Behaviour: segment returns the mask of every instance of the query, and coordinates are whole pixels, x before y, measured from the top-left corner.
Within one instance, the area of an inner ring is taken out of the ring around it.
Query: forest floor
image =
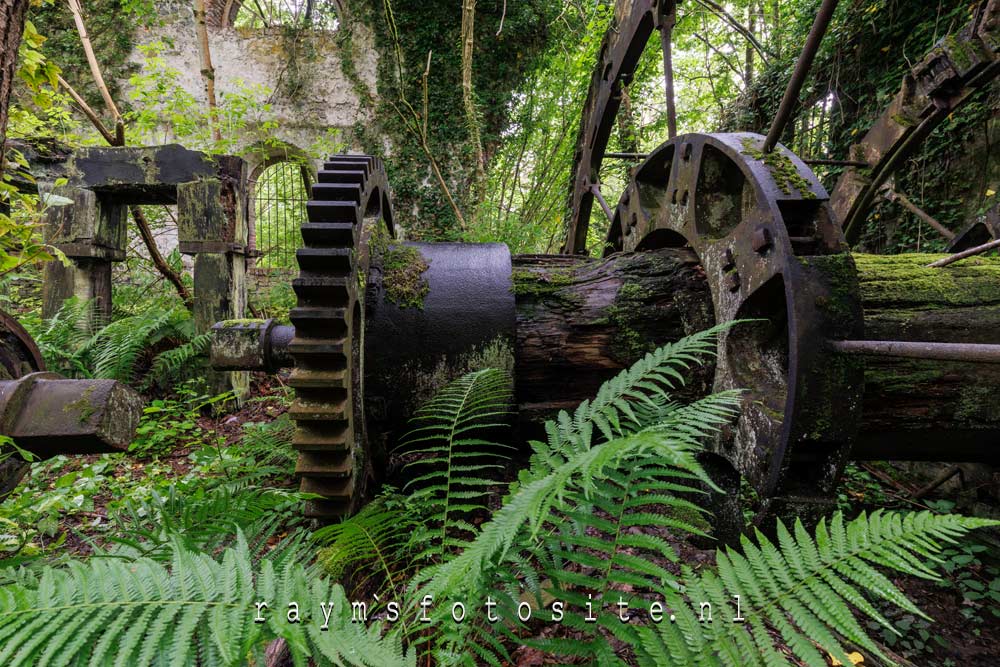
[[[254,380],[253,399],[234,411],[208,416],[167,406],[170,417],[158,416],[156,434],[174,429],[180,437],[170,449],[136,456],[116,455],[62,457],[39,463],[11,499],[21,507],[30,507],[40,528],[34,538],[42,551],[60,549],[68,556],[85,556],[108,545],[115,512],[121,509],[123,499],[146,487],[159,489],[171,484],[182,486],[201,477],[226,474],[224,462],[229,452],[240,449],[247,435],[246,425],[271,424],[287,410],[287,393],[279,379],[259,377]],[[868,623],[875,637],[904,664],[949,667],[996,667],[1000,647],[1000,544],[995,536],[980,530],[971,538],[943,551],[943,581],[931,582],[913,577],[892,576],[893,582],[935,622],[899,610],[881,609],[901,633],[899,637]],[[940,487],[933,500],[915,501],[912,496],[923,483],[916,469],[879,463],[850,466],[839,492],[838,505],[848,514],[884,508],[926,509],[997,514],[1000,504],[986,492],[997,488],[996,476],[978,480],[979,487],[971,490],[953,483]],[[714,549],[702,549],[663,533],[687,565],[696,569],[714,564]],[[511,646],[515,664],[527,666],[551,664],[549,658],[536,648]],[[275,475],[264,480],[269,487],[295,488],[292,477]],[[556,624],[540,629],[541,635],[571,637],[573,631]]]

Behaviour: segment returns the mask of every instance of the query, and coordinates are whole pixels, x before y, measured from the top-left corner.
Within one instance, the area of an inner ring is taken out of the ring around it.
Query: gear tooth
[[[314,428],[308,428],[309,422],[304,422],[302,427],[298,429],[293,437],[293,448],[300,452],[307,451],[323,452],[325,456],[335,452],[351,452],[350,440],[350,429],[343,423],[317,423]]]
[[[353,227],[358,221],[358,206],[348,201],[326,201],[313,199],[308,201],[306,205],[308,219],[310,223],[349,223],[348,229],[349,233],[353,234]],[[339,228],[333,227],[317,227],[316,230],[335,231]]]
[[[358,300],[358,269],[355,250],[366,211],[362,210],[363,204],[370,208],[370,213],[380,210],[383,202],[368,202],[375,187],[384,192],[385,180],[380,160],[364,155],[338,155],[327,159],[312,190],[312,198],[307,204],[308,221],[300,227],[305,246],[295,254],[301,273],[291,282],[298,302],[289,314],[297,333],[288,346],[296,365],[288,381],[297,393],[288,413],[297,424],[291,444],[299,453],[296,474],[301,476],[301,490],[320,495],[323,499],[307,501],[305,512],[309,517],[328,518],[344,515],[354,507],[357,491],[355,461],[354,403],[364,397],[354,395],[353,374],[359,371],[352,338],[352,320]]]
[[[296,399],[291,406],[288,411],[292,419],[298,421],[334,421],[347,423],[349,409],[346,396],[342,396],[338,399],[331,397],[332,400],[320,401]]]
[[[363,192],[362,185],[351,183],[315,183],[312,187],[312,198],[319,201],[336,202],[349,202],[359,206],[361,202]]]
[[[326,271],[344,273],[349,273],[353,267],[353,249],[349,247],[331,247],[311,248],[307,247],[297,250],[296,255],[301,270],[313,272]]]
[[[309,518],[324,519],[334,518],[342,516],[349,512],[354,491],[353,480],[333,490],[342,495],[335,497],[331,496],[323,499],[313,499],[306,502],[304,512],[305,516]]]
[[[327,305],[338,307],[348,307],[354,299],[357,286],[357,281],[348,276],[342,275],[319,275],[315,272],[307,275],[302,275],[292,281],[293,290],[298,297],[300,305],[304,306]]]
[[[321,484],[326,483],[330,480],[337,480],[341,481],[351,476],[353,467],[350,449],[346,448],[338,454],[325,449],[300,451],[295,470],[296,474],[303,477],[303,481],[310,480],[314,482],[318,479]]]
[[[362,172],[366,178],[370,175],[373,167],[371,163],[364,161],[348,161],[329,162],[325,162],[322,171],[330,173],[335,172],[358,171]]]
[[[358,166],[357,172],[354,165],[348,165],[346,164],[332,169],[325,169],[318,171],[318,183],[362,184],[366,181],[367,173]]]

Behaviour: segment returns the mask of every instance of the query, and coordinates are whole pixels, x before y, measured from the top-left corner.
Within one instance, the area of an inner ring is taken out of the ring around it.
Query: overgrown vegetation
[[[986,644],[1000,635],[1000,563],[992,520],[962,516],[963,507],[900,487],[900,471],[880,463],[851,464],[839,489],[836,510],[809,522],[783,515],[728,546],[711,543],[715,487],[702,458],[719,432],[731,428],[741,406],[739,390],[682,402],[677,396],[696,365],[713,361],[720,327],[657,349],[630,324],[643,294],[624,284],[608,312],[622,330],[608,356],[629,366],[578,407],[546,423],[540,440],[523,443],[513,425],[513,352],[507,347],[482,350],[493,362],[448,384],[419,410],[392,453],[391,477],[355,516],[318,528],[301,517],[307,494],[294,490],[297,453],[285,374],[254,377],[250,398],[218,393],[205,383],[210,335],[197,332],[191,309],[166,279],[193,291],[192,267],[170,243],[176,220],[167,206],[143,206],[153,243],[130,228],[125,261],[115,264],[113,303],[104,321],[87,302],[71,298],[50,318],[41,317],[41,265],[66,260],[42,238],[45,210],[68,200],[36,193],[23,155],[10,150],[0,195],[0,299],[35,338],[49,370],[74,378],[113,378],[142,392],[146,407],[128,452],[35,461],[19,487],[0,499],[0,665],[534,664],[767,665],[891,664],[903,658],[922,664],[971,664],[955,643]],[[296,297],[290,285],[314,158],[348,149],[385,155],[398,225],[415,239],[506,242],[512,253],[557,252],[563,240],[567,193],[582,107],[614,9],[611,2],[345,2],[342,16],[331,3],[270,0],[241,5],[233,27],[272,42],[288,63],[275,82],[220,81],[217,105],[205,104],[200,70],[180,71],[164,55],[177,47],[168,38],[136,40],[139,28],[157,37],[163,8],[143,0],[99,0],[83,7],[99,66],[110,87],[102,93],[64,3],[40,2],[25,27],[9,135],[33,141],[44,157],[86,145],[183,143],[187,148],[262,158],[253,205],[261,289],[249,296],[251,314],[287,322]],[[694,0],[680,4],[673,42],[680,132],[767,128],[819,0]],[[842,2],[783,142],[801,157],[841,159],[891,100],[907,68],[938,39],[969,21],[970,4],[949,0],[925,10],[886,0]],[[997,206],[995,83],[949,120],[896,177],[895,185],[954,230]],[[278,130],[306,131],[279,118],[273,101],[282,95],[309,114],[310,90],[336,80],[316,67],[322,47],[337,41],[342,71],[368,113],[350,133],[314,131],[302,151],[277,141]],[[647,153],[667,138],[662,54],[652,42],[622,93],[622,107],[608,151]],[[428,263],[414,247],[382,235],[368,246],[388,300],[403,308],[423,308]],[[938,250],[944,243],[894,203],[879,201],[868,223],[865,244],[876,251]],[[513,294],[544,297],[569,280],[563,271],[513,274]],[[599,176],[612,207],[636,159],[607,158]],[[764,156],[748,141],[746,153],[767,163],[785,194],[804,187],[786,160]],[[368,30],[378,51],[376,88],[370,90],[358,74]],[[587,248],[600,252],[608,224],[596,206]],[[475,17],[471,60],[463,57],[462,7]],[[0,435],[0,465],[32,458]],[[949,279],[929,278],[925,286],[947,302]],[[829,187],[841,171],[832,166],[816,169]],[[119,136],[107,95],[121,106]],[[162,265],[151,258],[156,245],[164,246]],[[926,263],[915,253],[900,263]]]
[[[117,660],[209,665],[258,661],[271,640],[282,639],[296,660],[354,664],[413,664],[420,653],[442,662],[474,660],[497,664],[510,660],[510,647],[525,643],[557,655],[584,657],[606,664],[622,662],[621,641],[639,664],[785,664],[777,646],[785,646],[806,664],[825,665],[825,653],[846,661],[849,646],[887,659],[853,615],[852,607],[892,634],[899,631],[868,599],[890,603],[919,618],[926,618],[877,567],[940,581],[929,564],[968,530],[997,523],[950,514],[877,512],[848,521],[839,512],[810,532],[797,520],[792,531],[778,522],[776,543],[761,534],[717,555],[716,567],[696,571],[678,563],[676,536],[701,533],[698,518],[706,513],[698,498],[714,486],[696,459],[705,439],[735,416],[739,392],[721,393],[682,406],[672,399],[688,368],[714,353],[716,328],[657,350],[603,385],[594,399],[546,424],[547,441],[532,443],[533,454],[494,511],[487,506],[503,467],[486,465],[504,445],[482,437],[506,423],[510,378],[496,370],[477,371],[455,381],[419,413],[405,449],[417,470],[406,498],[388,491],[357,516],[314,534],[297,528],[272,543],[292,495],[242,483],[169,490],[119,504],[108,543],[84,562],[51,563],[26,557],[24,545],[0,565],[0,646],[7,664],[71,664]],[[543,618],[573,629],[571,637],[533,637]],[[331,578],[331,574],[353,581],[350,597]],[[292,622],[285,601],[305,603]],[[746,622],[703,622],[706,613]],[[324,575],[310,565],[317,544]],[[450,622],[459,605],[463,622]],[[642,622],[621,623],[630,614]]]

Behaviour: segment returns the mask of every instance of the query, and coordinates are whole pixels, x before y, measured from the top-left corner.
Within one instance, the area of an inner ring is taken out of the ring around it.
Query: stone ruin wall
[[[307,155],[313,145],[334,130],[350,150],[360,150],[353,140],[355,124],[365,121],[369,113],[362,103],[355,84],[345,74],[342,32],[349,23],[351,32],[349,57],[359,83],[372,92],[376,91],[376,74],[378,59],[371,31],[360,22],[353,22],[337,1],[340,26],[336,30],[312,29],[302,30],[301,39],[308,40],[309,54],[298,59],[305,83],[293,98],[284,84],[288,58],[282,28],[248,29],[231,26],[239,9],[239,0],[208,0],[206,8],[210,48],[215,74],[217,99],[227,92],[236,92],[244,85],[260,85],[272,92],[270,118],[278,123],[273,135],[281,145],[263,150],[249,141],[239,146],[235,153],[246,159],[251,185],[266,166],[287,156],[300,157]],[[197,42],[196,24],[191,4],[182,2],[156,3],[162,25],[137,30],[130,60],[141,66],[144,60],[141,48],[161,40],[169,45],[160,53],[167,67],[179,71],[178,81],[185,90],[204,105],[205,94]],[[177,247],[176,229],[171,225],[156,232],[161,252],[168,253]],[[312,162],[314,169],[319,167],[320,160],[313,156]],[[144,252],[140,241],[133,250]],[[121,85],[127,92],[129,84],[124,80]]]

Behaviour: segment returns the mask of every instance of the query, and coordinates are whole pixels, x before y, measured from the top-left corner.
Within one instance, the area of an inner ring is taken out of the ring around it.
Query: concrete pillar
[[[246,310],[246,259],[247,223],[245,189],[245,164],[238,158],[224,157],[220,159],[220,177],[179,184],[177,190],[179,248],[182,253],[194,255],[194,315],[197,334],[208,332],[216,322],[243,318]],[[247,392],[250,377],[244,372],[227,373],[211,371],[209,381],[213,389],[220,391],[232,389],[240,396]]]
[[[109,320],[111,311],[111,274],[112,262],[125,260],[127,207],[103,201],[95,192],[81,188],[63,186],[56,188],[40,188],[70,202],[51,205],[45,211],[45,239],[69,259],[69,266],[57,260],[47,263],[44,269],[43,288],[43,316],[51,317],[61,308],[65,300],[74,297],[92,304],[92,322],[96,327]]]

